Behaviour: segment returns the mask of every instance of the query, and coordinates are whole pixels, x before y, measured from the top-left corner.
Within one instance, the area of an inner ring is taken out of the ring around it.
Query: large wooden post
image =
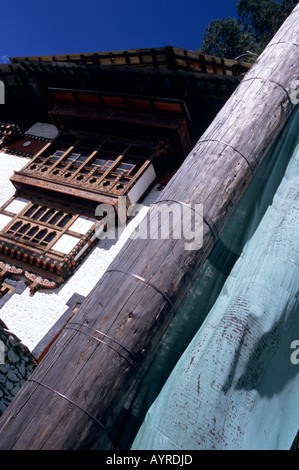
[[[248,187],[269,149],[287,121],[294,108],[290,98],[292,82],[299,76],[299,6],[297,6],[205,133],[160,197],[160,201],[174,201],[187,204],[203,204],[203,247],[197,250],[186,250],[184,238],[177,240],[141,239],[129,240],[83,304],[80,310],[56,342],[0,420],[0,449],[78,449],[105,448],[113,426],[143,364],[147,363],[191,284],[207,257],[241,197]],[[153,211],[159,211],[159,204],[155,204]]]

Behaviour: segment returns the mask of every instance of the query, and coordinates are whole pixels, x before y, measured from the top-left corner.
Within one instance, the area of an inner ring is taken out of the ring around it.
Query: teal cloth
[[[299,366],[291,362],[291,343],[299,339],[299,309],[298,305],[299,265],[298,237],[299,233],[299,109],[296,109],[286,127],[242,201],[200,276],[198,282],[183,309],[171,336],[184,335],[184,330],[178,328],[190,317],[188,325],[197,323],[191,319],[196,315],[196,309],[203,311],[202,305],[197,301],[210,303],[215,293],[210,281],[214,280],[220,291],[212,307],[193,338],[181,355],[160,392],[153,392],[154,399],[147,413],[131,448],[135,450],[251,449],[290,449],[299,426]],[[208,277],[207,272],[212,269],[213,258],[217,265],[212,276]],[[152,366],[159,369],[159,357]],[[203,285],[206,281],[206,300]],[[135,407],[138,402],[138,393],[135,399]],[[142,398],[146,401],[146,395],[143,391]],[[151,388],[148,384],[147,394]],[[221,262],[221,252],[224,258]]]

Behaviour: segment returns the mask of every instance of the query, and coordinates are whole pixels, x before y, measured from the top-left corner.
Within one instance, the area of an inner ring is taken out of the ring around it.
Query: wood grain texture
[[[258,170],[266,154],[286,123],[294,108],[289,98],[292,82],[299,75],[299,6],[297,6],[202,137],[160,196],[160,200],[173,200],[191,204],[204,204],[204,222],[203,247],[196,251],[185,251],[185,240],[129,240],[82,305],[80,309],[33,374],[32,379],[38,382],[28,381],[0,420],[0,449],[78,449],[109,448],[109,438],[120,412],[138,376],[139,361],[146,366],[172,319],[175,311],[162,295],[148,284],[119,271],[136,274],[151,282],[169,297],[176,308],[180,306],[187,292],[236,206]],[[96,332],[90,328],[96,329],[109,337]],[[159,210],[158,203],[151,210]],[[52,391],[36,382],[49,386]],[[69,400],[54,392],[64,394]]]

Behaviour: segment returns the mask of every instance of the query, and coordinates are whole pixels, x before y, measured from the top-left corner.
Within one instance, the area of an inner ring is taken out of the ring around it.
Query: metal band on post
[[[108,339],[115,343],[119,346],[126,352],[130,355],[133,360],[138,363],[138,366],[143,369],[143,367],[141,363],[137,357],[130,351],[121,344],[111,337],[104,333],[87,325],[81,324],[83,323],[73,322],[69,322],[65,327],[65,329],[70,329],[88,336],[98,342],[104,344],[116,352],[124,359],[133,367],[139,372],[140,372],[137,366],[133,363],[126,357],[120,353],[117,349],[110,345],[106,342],[100,339],[81,330],[77,329],[71,327],[71,325],[75,325],[84,327],[97,333],[102,335]]]
[[[35,383],[40,386],[41,386],[67,401],[79,409],[84,413],[91,419],[102,429],[107,432],[108,437],[110,434],[107,428],[97,419],[92,415],[88,411],[72,400],[63,394],[59,392],[51,387],[35,379],[29,378],[28,381],[31,382]]]
[[[240,84],[241,84],[248,81],[257,80],[263,80],[267,82],[270,82],[280,87],[285,93],[290,103],[293,105],[292,101],[291,100],[290,96],[288,92],[284,86],[278,82],[272,79],[261,77],[250,77],[252,78],[243,79]]]
[[[160,289],[152,283],[144,278],[136,274],[128,272],[118,269],[108,269],[105,273],[112,272],[117,272],[128,275],[142,282],[143,282],[151,287],[161,294],[165,301],[170,305],[173,310],[175,315],[176,315],[176,310],[172,302],[166,293],[165,293]]]
[[[215,245],[219,237],[219,235],[218,231],[215,226],[212,222],[207,220],[208,219],[200,214],[203,220],[209,228],[212,235],[214,241],[214,245]],[[184,206],[187,207],[197,213],[195,209],[190,205],[186,203],[183,202],[170,199],[165,199],[163,200],[156,201],[151,205],[155,205],[160,203],[169,202],[176,203]]]
[[[277,42],[270,44],[269,43],[267,47],[270,47],[281,44],[289,44],[293,45],[297,47],[299,47],[299,44],[294,43],[290,41],[279,41],[281,42]]]

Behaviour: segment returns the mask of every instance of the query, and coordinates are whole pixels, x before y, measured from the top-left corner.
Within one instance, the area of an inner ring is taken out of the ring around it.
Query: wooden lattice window
[[[20,269],[28,270],[42,275],[45,269],[49,278],[59,282],[69,276],[98,240],[97,221],[95,215],[98,204],[108,204],[113,207],[113,217],[122,216],[118,196],[124,196],[127,205],[137,203],[157,177],[154,162],[161,157],[156,144],[151,142],[139,143],[134,140],[123,140],[110,136],[80,135],[76,132],[65,132],[47,146],[21,170],[14,173],[11,179],[17,190],[16,196],[0,208],[0,260],[9,263],[13,257]]]
[[[0,224],[1,234],[13,241],[17,241],[27,246],[34,246],[55,252],[64,255],[73,249],[80,241],[83,234],[84,236],[97,221],[93,218],[86,217],[75,212],[71,213],[56,207],[18,198],[0,210]]]
[[[75,135],[67,148],[67,136],[61,140],[57,140],[54,145],[38,156],[24,168],[23,172],[32,175],[75,187],[93,190],[107,195],[116,196],[125,195],[138,179],[149,167],[156,154],[156,146],[148,144],[140,144],[108,138],[104,139],[96,138],[76,138]]]
[[[57,236],[57,232],[46,229],[41,229],[38,225],[32,226],[32,224],[21,222],[23,221],[16,221],[12,226],[7,229],[6,233],[15,237],[18,241],[28,242],[36,244],[40,246],[47,247],[52,240]]]

